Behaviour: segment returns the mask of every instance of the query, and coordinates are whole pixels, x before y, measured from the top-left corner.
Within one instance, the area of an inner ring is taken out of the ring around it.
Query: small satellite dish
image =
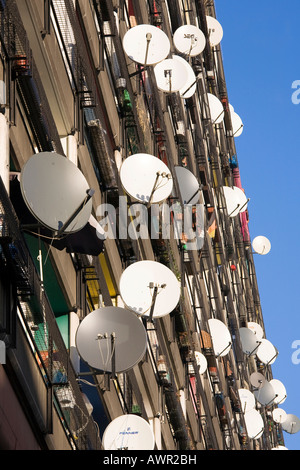
[[[196,205],[199,201],[200,191],[200,187],[199,183],[197,179],[191,171],[184,167],[179,166],[175,166],[175,171],[177,178],[181,195],[181,198],[184,204]]]
[[[210,16],[206,16],[208,32],[209,34],[209,41],[212,47],[218,45],[221,41],[223,37],[223,29],[221,25],[215,18]]]
[[[174,57],[170,59],[166,59],[159,63],[154,67],[154,72],[156,80],[157,86],[161,91],[168,93],[172,93],[180,91],[186,84],[188,82],[189,76],[186,65]]]
[[[248,322],[247,325],[248,328],[255,334],[257,339],[259,340],[263,338],[264,337],[264,333],[263,329],[258,323],[254,322]]]
[[[173,55],[173,59],[178,60],[186,70],[188,77],[186,82],[182,88],[179,91],[181,98],[186,99],[187,99],[193,96],[196,91],[197,83],[196,84],[197,81],[196,76],[193,69],[189,63],[186,60],[179,56],[175,55]]]
[[[250,382],[253,387],[257,389],[261,389],[265,384],[266,383],[266,379],[262,374],[258,372],[255,372],[250,375]]]
[[[125,191],[134,199],[140,202],[149,204],[162,202],[169,197],[173,188],[173,178],[168,168],[163,161],[156,157],[148,154],[140,153],[129,156],[124,160],[120,170],[120,180]]]
[[[200,374],[204,374],[207,369],[207,360],[205,356],[201,353],[199,351],[195,351],[196,362],[199,367],[199,372]]]
[[[287,450],[289,449],[284,446],[279,445],[275,447],[270,450]]]
[[[252,246],[254,250],[256,253],[261,255],[265,255],[269,253],[271,249],[271,244],[269,240],[266,237],[262,236],[256,236],[252,242]]]
[[[254,409],[251,410],[244,414],[244,416],[247,433],[249,438],[252,439],[256,439],[260,438],[264,431],[264,423],[261,415],[258,410]]]
[[[234,113],[231,113],[231,121],[232,125],[233,137],[238,137],[242,134],[244,127],[244,125],[241,118],[240,117],[236,112],[232,112]]]
[[[226,325],[221,321],[217,319],[209,319],[208,321],[214,352],[217,357],[224,356],[228,353],[231,348],[232,344],[232,339],[229,331]]]
[[[21,171],[20,182],[20,186],[24,200],[28,208],[35,218],[44,226],[54,232],[57,232],[63,228],[65,234],[73,233],[82,229],[88,222],[91,214],[92,206],[92,200],[89,194],[90,189],[84,176],[75,164],[65,157],[53,152],[42,152],[32,156],[26,163]]]
[[[133,414],[126,414],[128,415],[123,415],[116,418],[107,426],[103,434],[102,442],[104,450],[135,450],[133,451],[142,450],[154,450],[155,441],[153,432],[148,422],[143,418]]]
[[[300,430],[300,421],[298,417],[296,415],[292,414],[287,414],[286,418],[282,424],[282,429],[286,432],[290,434],[294,434],[299,432]]]
[[[206,39],[204,33],[197,27],[193,25],[183,25],[178,28],[173,35],[173,39],[174,45],[177,51],[181,53],[189,56],[194,57],[202,53],[205,48],[206,44]]]
[[[287,414],[285,411],[285,410],[279,408],[275,408],[272,413],[272,415],[273,419],[276,423],[281,424],[286,420]]]
[[[252,392],[247,389],[239,389],[238,392],[241,404],[241,406],[243,413],[245,413],[255,408],[256,402],[255,397]]]
[[[263,387],[253,392],[257,400],[261,405],[266,406],[273,404],[276,397],[276,394],[274,389],[270,382],[266,381]]]
[[[222,102],[214,95],[210,93],[207,93],[209,108],[210,110],[211,120],[213,124],[218,124],[222,122],[224,118],[224,108]]]
[[[231,187],[227,186],[223,186],[223,190],[228,214],[229,217],[234,217],[243,212],[247,209],[248,204],[248,200],[243,190],[235,186]]]
[[[85,362],[92,368],[106,372],[113,372],[114,368],[116,373],[124,372],[133,368],[143,357],[145,353],[147,345],[147,340],[145,328],[139,318],[132,312],[123,308],[115,307],[103,307],[90,313],[83,319],[78,328],[76,334],[76,347],[81,358]]]
[[[286,400],[287,396],[286,388],[282,382],[276,379],[269,380],[275,392],[276,396],[276,397],[274,401],[275,404],[281,404]]]
[[[269,340],[263,338],[259,347],[257,350],[257,356],[260,361],[264,364],[273,364],[275,361],[278,355],[278,351],[277,350]]]
[[[248,356],[255,355],[260,344],[260,341],[250,328],[243,327],[239,329],[239,333],[243,352]]]
[[[138,315],[156,318],[163,317],[173,311],[179,302],[181,291],[181,285],[172,271],[167,267],[159,262],[148,260],[136,262],[127,267],[121,276],[119,284],[119,291],[124,303],[127,307]]]
[[[142,24],[133,27],[126,32],[123,38],[123,47],[125,52],[129,58],[138,63],[144,65],[154,65],[160,62],[166,58],[170,51],[170,42],[168,36],[160,29],[152,25]]]

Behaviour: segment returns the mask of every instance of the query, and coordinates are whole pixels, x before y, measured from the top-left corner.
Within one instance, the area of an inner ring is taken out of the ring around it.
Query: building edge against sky
[[[237,103],[231,103],[227,92],[220,45],[223,33],[212,1],[63,0],[1,1],[0,6],[1,38],[1,172],[0,201],[1,214],[0,409],[0,449],[19,450],[88,450],[149,448],[159,450],[258,450],[284,447],[284,434],[298,431],[298,417],[280,412],[285,398],[285,387],[271,372],[278,352],[265,333],[248,223],[250,215],[234,142],[244,130]],[[164,236],[164,223],[157,213],[163,203],[172,208],[168,237]],[[116,419],[124,419],[122,439],[109,439]],[[111,208],[101,228],[98,208]],[[266,254],[262,237],[254,244],[257,253]],[[188,225],[184,208],[192,205]],[[197,220],[195,206],[201,207],[201,218]],[[118,236],[102,236],[109,229]],[[126,430],[130,426],[138,426],[130,435]]]

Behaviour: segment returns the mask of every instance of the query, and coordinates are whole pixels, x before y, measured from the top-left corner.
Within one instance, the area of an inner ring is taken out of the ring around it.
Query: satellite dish
[[[67,234],[76,232],[82,229],[88,222],[91,214],[92,206],[92,200],[89,193],[91,191],[84,176],[75,164],[65,157],[53,152],[42,152],[32,156],[26,163],[21,171],[20,182],[20,186],[23,198],[28,208],[35,218],[44,226],[52,231],[57,232],[64,228],[64,233]]]
[[[212,47],[218,45],[221,41],[223,37],[223,29],[221,25],[215,18],[210,16],[206,16],[208,32],[209,34],[209,41]]]
[[[224,356],[228,353],[231,348],[232,342],[231,336],[229,331],[225,324],[221,321],[217,319],[209,319],[208,321],[214,352],[216,356]]]
[[[175,309],[179,301],[181,292],[181,286],[176,277],[170,269],[159,262],[148,260],[136,262],[127,267],[121,276],[119,286],[119,291],[125,305],[136,314],[156,318],[162,317],[167,315]]]
[[[114,368],[116,373],[124,372],[134,367],[143,357],[145,353],[147,344],[147,340],[145,328],[140,320],[134,313],[123,308],[115,307],[103,307],[90,313],[83,319],[78,328],[76,334],[76,347],[81,358],[85,362],[92,368],[106,372],[113,372]]]
[[[285,421],[282,424],[282,429],[288,433],[290,434],[294,434],[300,431],[300,421],[298,417],[296,415],[292,414],[287,414]]]
[[[273,419],[276,423],[281,424],[286,420],[287,414],[285,411],[285,410],[279,408],[275,408],[272,413]]]
[[[173,39],[174,45],[177,51],[183,54],[193,57],[198,55],[202,53],[205,48],[206,44],[206,39],[204,33],[197,27],[193,25],[183,25],[178,28],[173,35]]]
[[[201,353],[197,351],[195,351],[196,362],[199,367],[199,373],[202,374],[207,370],[207,360],[205,356]]]
[[[278,445],[277,447],[270,449],[273,450],[287,450],[289,449],[284,446]]]
[[[264,386],[257,390],[254,390],[254,394],[257,400],[260,404],[264,406],[268,406],[274,403],[275,397],[276,399],[276,394],[274,389],[271,383],[266,381],[264,385]]]
[[[257,339],[260,340],[264,337],[264,333],[263,329],[258,323],[254,322],[248,322],[247,327],[255,334]]]
[[[271,248],[271,244],[269,240],[266,237],[262,236],[259,236],[255,237],[252,243],[252,246],[254,250],[257,254],[264,255],[268,254],[270,252]]]
[[[223,186],[223,189],[226,205],[227,210],[229,217],[236,217],[239,213],[243,212],[247,209],[248,201],[245,194],[243,190],[235,186],[231,187],[227,186]]]
[[[243,352],[248,356],[255,355],[260,344],[260,341],[250,328],[243,327],[239,329],[239,333]]]
[[[173,58],[174,59],[179,61],[183,67],[185,67],[187,74],[187,80],[184,85],[179,91],[181,98],[186,99],[190,98],[196,92],[197,82],[196,76],[193,69],[189,63],[184,59],[180,56],[174,55]]]
[[[265,384],[266,383],[266,379],[262,374],[258,372],[255,372],[251,374],[250,378],[250,382],[253,387],[257,389],[261,389]]]
[[[272,379],[271,381],[270,379],[270,384],[271,384],[275,392],[276,396],[274,403],[279,404],[281,404],[286,400],[287,396],[286,388],[282,382],[276,379]]]
[[[125,34],[123,38],[123,48],[129,58],[138,63],[144,65],[154,65],[160,62],[166,58],[170,51],[170,42],[168,36],[160,29],[152,25],[142,24],[129,29]]]
[[[154,67],[154,72],[158,88],[162,91],[168,93],[172,93],[180,91],[186,84],[188,82],[189,76],[186,65],[174,57],[170,59],[166,59],[159,63]]]
[[[175,166],[175,171],[177,178],[181,195],[181,198],[184,204],[196,205],[199,201],[200,191],[200,187],[199,183],[197,179],[191,171],[184,167],[179,166]]]
[[[261,414],[255,409],[251,409],[253,410],[248,411],[244,416],[247,433],[249,438],[254,439],[258,439],[263,434],[264,430],[264,423]]]
[[[256,402],[255,397],[252,392],[247,389],[239,389],[238,392],[241,404],[241,406],[243,413],[245,413],[255,408]]]
[[[222,102],[214,95],[210,93],[207,93],[209,107],[210,111],[211,119],[213,124],[218,124],[222,122],[224,118],[224,108]]]
[[[145,419],[133,414],[126,414],[118,417],[112,421],[106,428],[103,434],[102,443],[105,450],[154,450],[155,441],[153,432],[149,424]]]
[[[238,137],[242,134],[244,127],[244,125],[241,118],[240,117],[236,112],[232,112],[234,113],[231,113],[231,120],[233,133],[233,137]]]
[[[261,343],[257,351],[257,356],[260,361],[264,364],[273,364],[278,356],[278,352],[271,342],[266,339],[261,339]]]
[[[173,179],[169,170],[163,161],[156,157],[148,154],[140,153],[129,156],[124,161],[120,170],[120,180],[125,191],[134,199],[143,203],[159,203],[168,198],[172,191],[173,187]]]

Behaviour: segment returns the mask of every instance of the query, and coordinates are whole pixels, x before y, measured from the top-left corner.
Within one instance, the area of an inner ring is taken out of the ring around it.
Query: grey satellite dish
[[[62,232],[66,234],[75,232],[81,230],[88,222],[91,214],[92,206],[92,193],[84,176],[77,166],[65,157],[51,152],[43,152],[34,155],[28,160],[21,171],[20,186],[24,200],[28,208],[37,220],[44,226],[53,231],[58,233]]]
[[[275,397],[276,399],[276,394],[274,389],[271,383],[266,381],[263,387],[253,392],[257,400],[260,404],[264,406],[268,406],[274,403]]]
[[[126,414],[128,415],[123,415],[116,418],[107,426],[103,434],[103,438],[102,439],[104,450],[132,450],[136,451],[141,450],[153,450],[155,443],[154,434],[148,422],[143,418],[133,414]]]
[[[197,27],[193,25],[181,25],[175,32],[173,36],[173,40],[175,47],[177,51],[188,56],[193,57],[198,55],[202,53],[205,48],[206,42],[205,36],[201,30]]]
[[[143,357],[146,351],[147,341],[145,328],[139,318],[132,312],[123,308],[115,307],[103,307],[90,313],[83,319],[78,328],[76,334],[76,347],[81,358],[85,362],[92,368],[106,372],[119,373],[132,369]]]
[[[239,329],[239,333],[243,352],[247,355],[250,356],[256,354],[258,348],[261,343],[253,332],[249,328],[243,327]]]
[[[158,158],[152,155],[142,153],[138,153],[130,156],[123,161],[120,171],[120,180],[125,191],[134,199],[143,203],[153,204],[162,202],[169,197],[173,188],[173,178],[168,168],[164,162]]]
[[[197,179],[191,171],[184,167],[179,166],[175,166],[175,171],[177,178],[180,192],[183,204],[189,204],[194,205],[199,202],[200,191],[200,187],[199,183]]]
[[[262,374],[258,372],[255,372],[251,374],[250,378],[250,382],[253,387],[257,389],[261,389],[265,384],[266,383],[266,379]]]
[[[143,65],[154,65],[160,62],[166,58],[170,51],[170,42],[167,35],[159,28],[148,24],[142,24],[133,27],[126,32],[123,39],[123,47],[127,55],[134,61]]]
[[[136,262],[127,267],[121,276],[119,286],[120,294],[126,307],[138,314],[142,316],[146,316],[150,318],[162,317],[172,312],[179,302],[181,291],[181,285],[173,272],[167,267],[159,262],[148,260]]]
[[[300,421],[298,417],[296,415],[292,414],[288,414],[287,413],[286,418],[282,424],[282,429],[286,432],[290,434],[294,434],[299,432],[300,430]]]

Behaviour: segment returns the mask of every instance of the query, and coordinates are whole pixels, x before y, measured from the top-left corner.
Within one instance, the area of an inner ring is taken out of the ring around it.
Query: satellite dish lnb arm
[[[81,211],[92,197],[95,191],[96,190],[90,189],[88,190],[87,191],[87,195],[84,200],[72,215],[59,229],[56,234],[57,236],[61,236],[65,231],[71,223],[75,218]]]

